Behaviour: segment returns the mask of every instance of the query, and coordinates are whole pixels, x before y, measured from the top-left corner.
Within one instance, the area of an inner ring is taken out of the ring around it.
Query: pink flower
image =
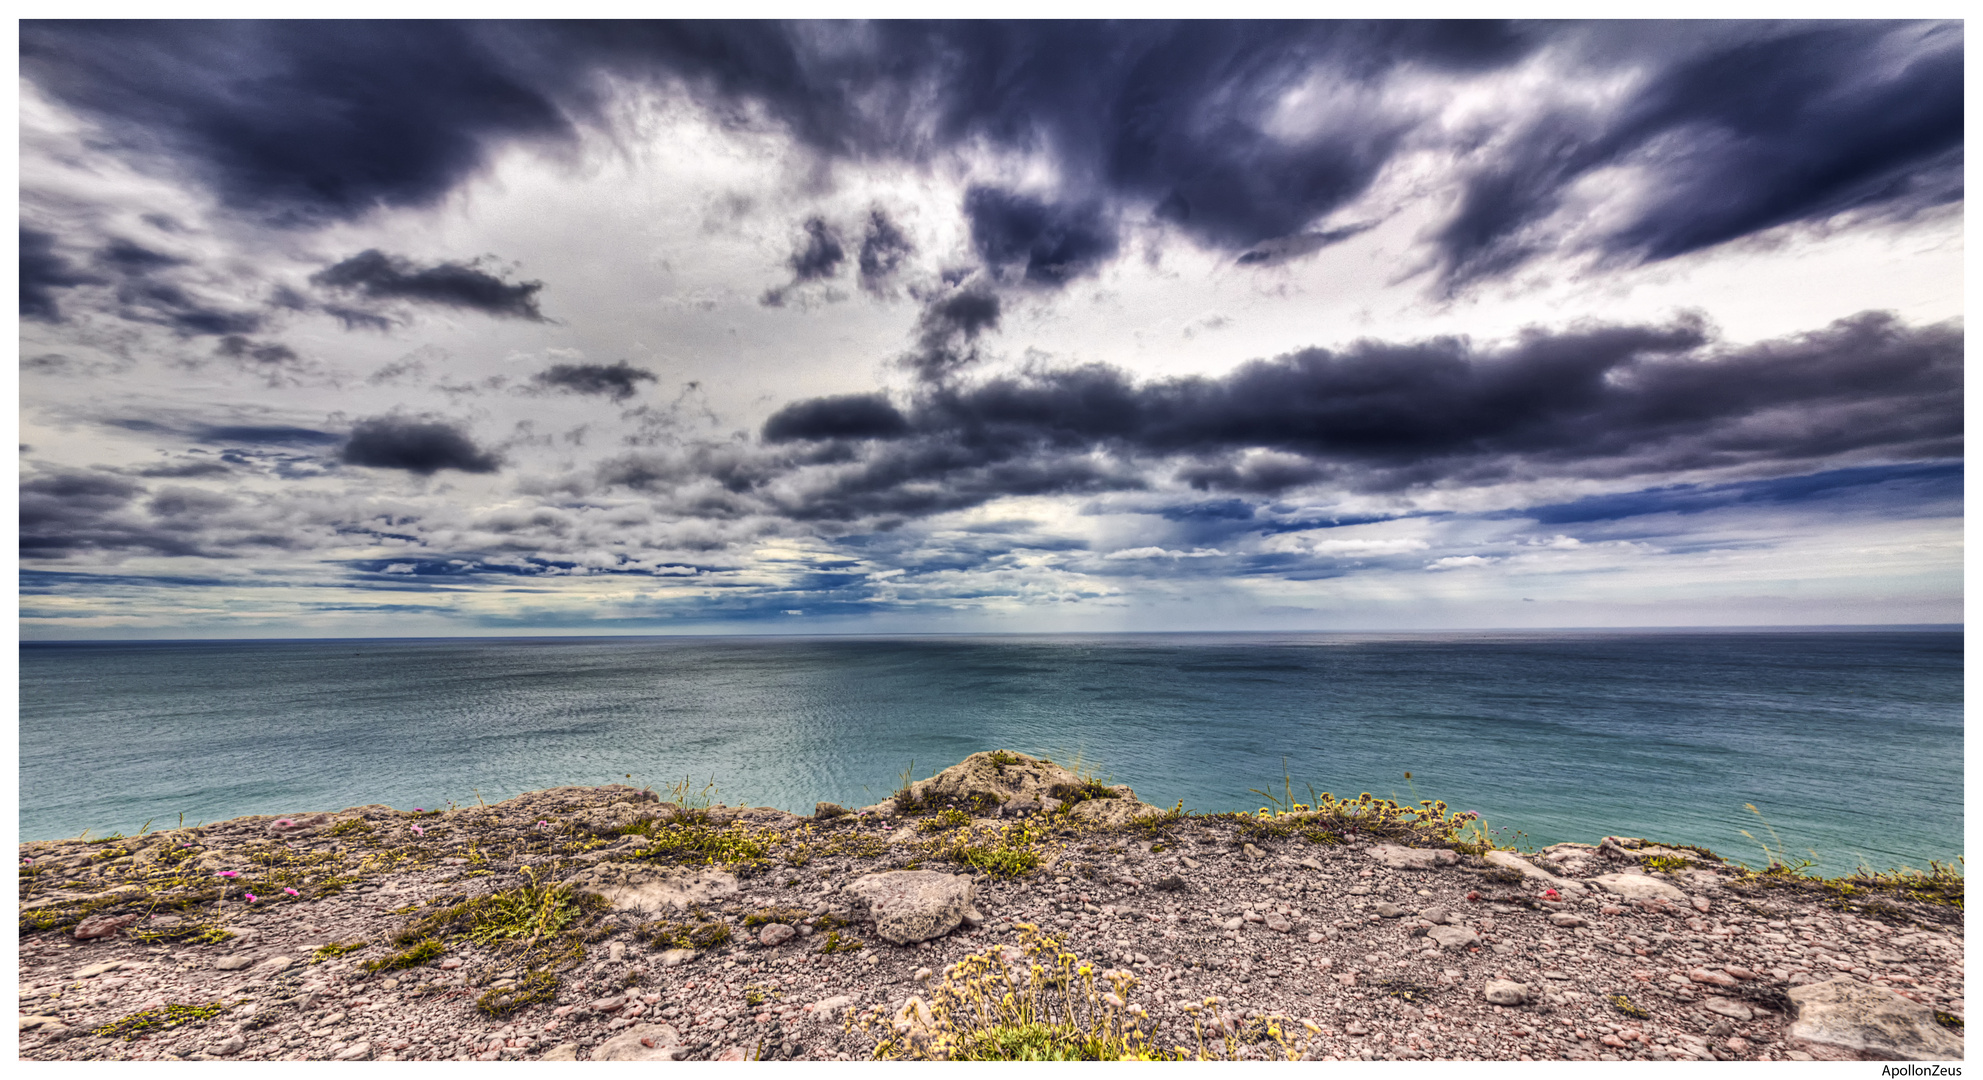
[[[550,823],[544,820],[541,820],[536,823],[537,827],[541,828],[548,827]]]
[[[1559,899],[1560,897],[1557,891],[1552,888],[1544,890],[1541,895],[1545,899]]]
[[[293,827],[295,823],[292,819],[278,819],[274,824],[276,827],[285,828]]]
[[[290,896],[299,896],[300,894],[294,887],[285,887],[283,891]]]
[[[424,830],[418,823],[411,826],[412,831],[417,835],[424,835]]]
[[[251,893],[244,893],[244,897],[249,904],[257,902],[257,897]]]
[[[417,813],[421,813],[425,811],[421,808],[414,808],[412,812]]]
[[[238,876],[238,872],[230,870],[225,870],[218,872],[217,876],[230,879]]]

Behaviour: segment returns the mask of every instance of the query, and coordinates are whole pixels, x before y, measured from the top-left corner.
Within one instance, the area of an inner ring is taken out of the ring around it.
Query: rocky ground
[[[1945,896],[1901,889],[1846,897],[1803,881],[1751,874],[1702,852],[1618,838],[1518,855],[1452,846],[1414,846],[1305,818],[1162,816],[1124,789],[1049,792],[1058,768],[1020,755],[975,755],[892,804],[805,819],[770,809],[685,811],[627,787],[563,788],[435,814],[371,806],[309,817],[256,817],[138,837],[22,844],[21,1057],[40,1060],[860,1059],[872,1054],[877,1036],[847,1022],[853,1013],[930,996],[950,963],[1040,928],[1085,960],[1133,973],[1155,1046],[1195,1045],[1193,1008],[1214,997],[1229,1018],[1289,1017],[1299,1052],[1314,1059],[1598,1060],[1948,1058],[1961,1056],[1962,911]],[[582,895],[564,923],[530,921],[501,903]],[[1248,1024],[1239,1056],[1280,1053]],[[981,836],[975,870],[958,842]],[[491,936],[527,923],[531,938]]]

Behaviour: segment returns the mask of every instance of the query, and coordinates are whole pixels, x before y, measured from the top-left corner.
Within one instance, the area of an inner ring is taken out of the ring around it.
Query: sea
[[[1846,631],[1148,634],[927,637],[620,637],[25,643],[20,646],[20,834],[25,841],[168,828],[252,814],[287,814],[373,804],[429,809],[489,802],[544,787],[615,782],[809,814],[819,800],[865,806],[976,751],[1000,748],[1039,755],[1133,788],[1142,801],[1207,813],[1370,794],[1479,812],[1498,840],[1526,848],[1620,834],[1702,846],[1755,866],[1776,854],[1829,873],[1951,862],[1963,853],[1962,632],[1946,629]]]

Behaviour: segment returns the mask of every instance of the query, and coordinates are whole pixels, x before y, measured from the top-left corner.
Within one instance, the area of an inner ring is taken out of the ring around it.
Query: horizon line
[[[1737,633],[1827,633],[1876,632],[1909,633],[1962,632],[1965,623],[1938,623],[1691,625],[1431,628],[1399,629],[1276,629],[1136,631],[1132,630],[1006,631],[838,631],[763,633],[746,632],[652,633],[523,632],[518,634],[385,635],[228,637],[122,637],[18,639],[18,646],[118,644],[254,643],[490,641],[546,639],[589,640],[727,638],[819,639],[824,638],[890,638],[1151,637],[1270,635],[1345,636],[1417,636],[1471,634],[1596,634]]]

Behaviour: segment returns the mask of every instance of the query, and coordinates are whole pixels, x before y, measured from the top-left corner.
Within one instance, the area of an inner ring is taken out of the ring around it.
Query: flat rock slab
[[[675,1052],[680,1042],[680,1036],[674,1027],[664,1024],[636,1024],[601,1044],[591,1055],[593,1061],[673,1061]]]
[[[938,937],[959,927],[967,917],[982,920],[975,907],[975,886],[969,877],[917,870],[885,872],[867,875],[849,884],[845,891],[866,904],[879,936],[899,946]]]
[[[1591,880],[1607,891],[1624,898],[1640,900],[1661,899],[1677,902],[1686,902],[1687,895],[1677,887],[1642,874],[1620,873],[1612,873],[1597,876]]]
[[[1427,930],[1426,936],[1442,949],[1462,949],[1480,944],[1480,937],[1472,930],[1462,926],[1436,925]]]
[[[1380,844],[1370,847],[1368,854],[1386,867],[1394,869],[1427,870],[1458,864],[1458,854],[1450,850],[1439,848],[1408,848],[1391,844]]]
[[[1846,977],[1791,988],[1788,994],[1797,1014],[1787,1033],[1791,1040],[1848,1051],[1863,1060],[1960,1060],[1963,1056],[1963,1039],[1937,1024],[1929,1008],[1885,989]]]
[[[615,908],[655,911],[711,903],[736,894],[739,890],[736,877],[714,868],[665,870],[630,867],[624,864],[608,863],[577,874],[564,883],[574,888],[596,893],[606,898]]]

